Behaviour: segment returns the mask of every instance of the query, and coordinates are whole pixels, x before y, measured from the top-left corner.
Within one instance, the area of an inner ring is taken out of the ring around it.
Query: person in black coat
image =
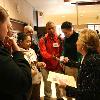
[[[73,28],[72,23],[67,21],[66,21],[62,23],[61,28],[61,29],[65,36],[64,39],[63,47],[64,51],[63,49],[64,55],[62,56],[67,57],[72,60],[77,61],[78,61],[78,57],[77,52],[76,42],[77,42],[79,34],[74,31]]]
[[[65,87],[66,93],[66,95],[72,97],[76,98],[76,100],[100,100],[100,55],[97,51],[97,47],[98,48],[100,44],[99,43],[99,38],[96,32],[92,30],[88,29],[84,29],[80,34],[80,35],[77,42],[77,50],[83,55],[83,59],[82,59],[81,63],[72,61],[67,58],[64,59],[64,63],[66,63],[66,65],[70,66],[70,67],[74,65],[75,67],[79,68],[79,72],[77,80],[77,88],[72,87],[67,85],[62,81],[60,79],[60,85],[61,83],[60,87]]]
[[[20,52],[20,50],[17,44],[12,37],[10,37],[6,34],[10,31],[9,30],[11,24],[9,18],[9,16],[6,10],[0,6],[0,100],[28,100],[28,93],[32,84],[31,73],[30,65],[28,63],[24,58],[24,56],[22,52]],[[12,48],[11,53],[10,51]],[[8,48],[9,48],[10,48],[9,50]]]
[[[65,36],[64,38],[63,47],[63,56],[65,57],[67,57],[71,60],[78,61],[82,60],[80,59],[82,58],[80,53],[78,52],[77,51],[77,47],[76,43],[78,39],[79,34],[73,30],[73,26],[71,22],[67,21],[66,21],[62,23],[61,28],[61,29]],[[77,74],[78,70],[76,67],[75,69],[73,65],[72,67],[67,66],[63,66],[65,73],[65,74],[69,75],[74,76],[77,81]]]

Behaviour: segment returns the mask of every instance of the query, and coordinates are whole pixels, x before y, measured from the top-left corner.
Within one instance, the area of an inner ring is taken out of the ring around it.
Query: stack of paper
[[[76,87],[76,82],[73,76],[66,75],[62,74],[49,71],[48,79],[47,80],[52,82],[57,83],[59,84],[59,80],[63,81],[65,83],[70,86],[75,87]]]

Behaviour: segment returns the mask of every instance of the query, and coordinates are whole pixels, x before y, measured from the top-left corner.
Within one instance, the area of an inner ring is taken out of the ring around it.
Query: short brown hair
[[[9,15],[8,14],[6,10],[2,7],[0,5],[0,24],[5,22],[5,21]]]
[[[51,24],[55,24],[54,23],[50,21],[46,23],[46,27],[50,26]]]

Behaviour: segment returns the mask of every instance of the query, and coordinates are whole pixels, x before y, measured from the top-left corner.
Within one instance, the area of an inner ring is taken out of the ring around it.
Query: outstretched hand
[[[69,58],[67,57],[65,57],[62,62],[65,63],[67,63],[69,60]]]
[[[47,65],[43,62],[37,62],[37,67],[41,68],[45,68],[46,66]]]

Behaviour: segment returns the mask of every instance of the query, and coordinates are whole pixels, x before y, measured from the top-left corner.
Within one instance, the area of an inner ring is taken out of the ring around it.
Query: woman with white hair
[[[28,25],[24,27],[24,33],[28,33],[26,34],[32,35],[34,30],[33,29],[30,25]]]
[[[31,48],[34,49],[36,54],[37,54],[39,62],[41,58],[38,45],[38,39],[36,31],[33,31],[36,29],[33,29],[33,27],[29,25],[28,25],[24,27],[24,33],[26,33],[26,34],[31,36]]]
[[[79,67],[79,72],[77,80],[77,88],[72,87],[67,85],[60,80],[60,82],[61,86],[59,87],[64,87],[66,91],[66,95],[72,97],[76,98],[76,100],[100,100],[100,54],[98,54],[98,50],[97,50],[99,46],[99,38],[96,32],[92,30],[88,29],[84,29],[80,34],[77,42],[77,50],[83,55],[83,59],[82,59],[81,63],[76,62],[72,61],[71,61],[67,58],[64,59],[64,64],[66,61],[66,65],[70,66],[74,66],[73,65],[77,67],[78,69]]]

